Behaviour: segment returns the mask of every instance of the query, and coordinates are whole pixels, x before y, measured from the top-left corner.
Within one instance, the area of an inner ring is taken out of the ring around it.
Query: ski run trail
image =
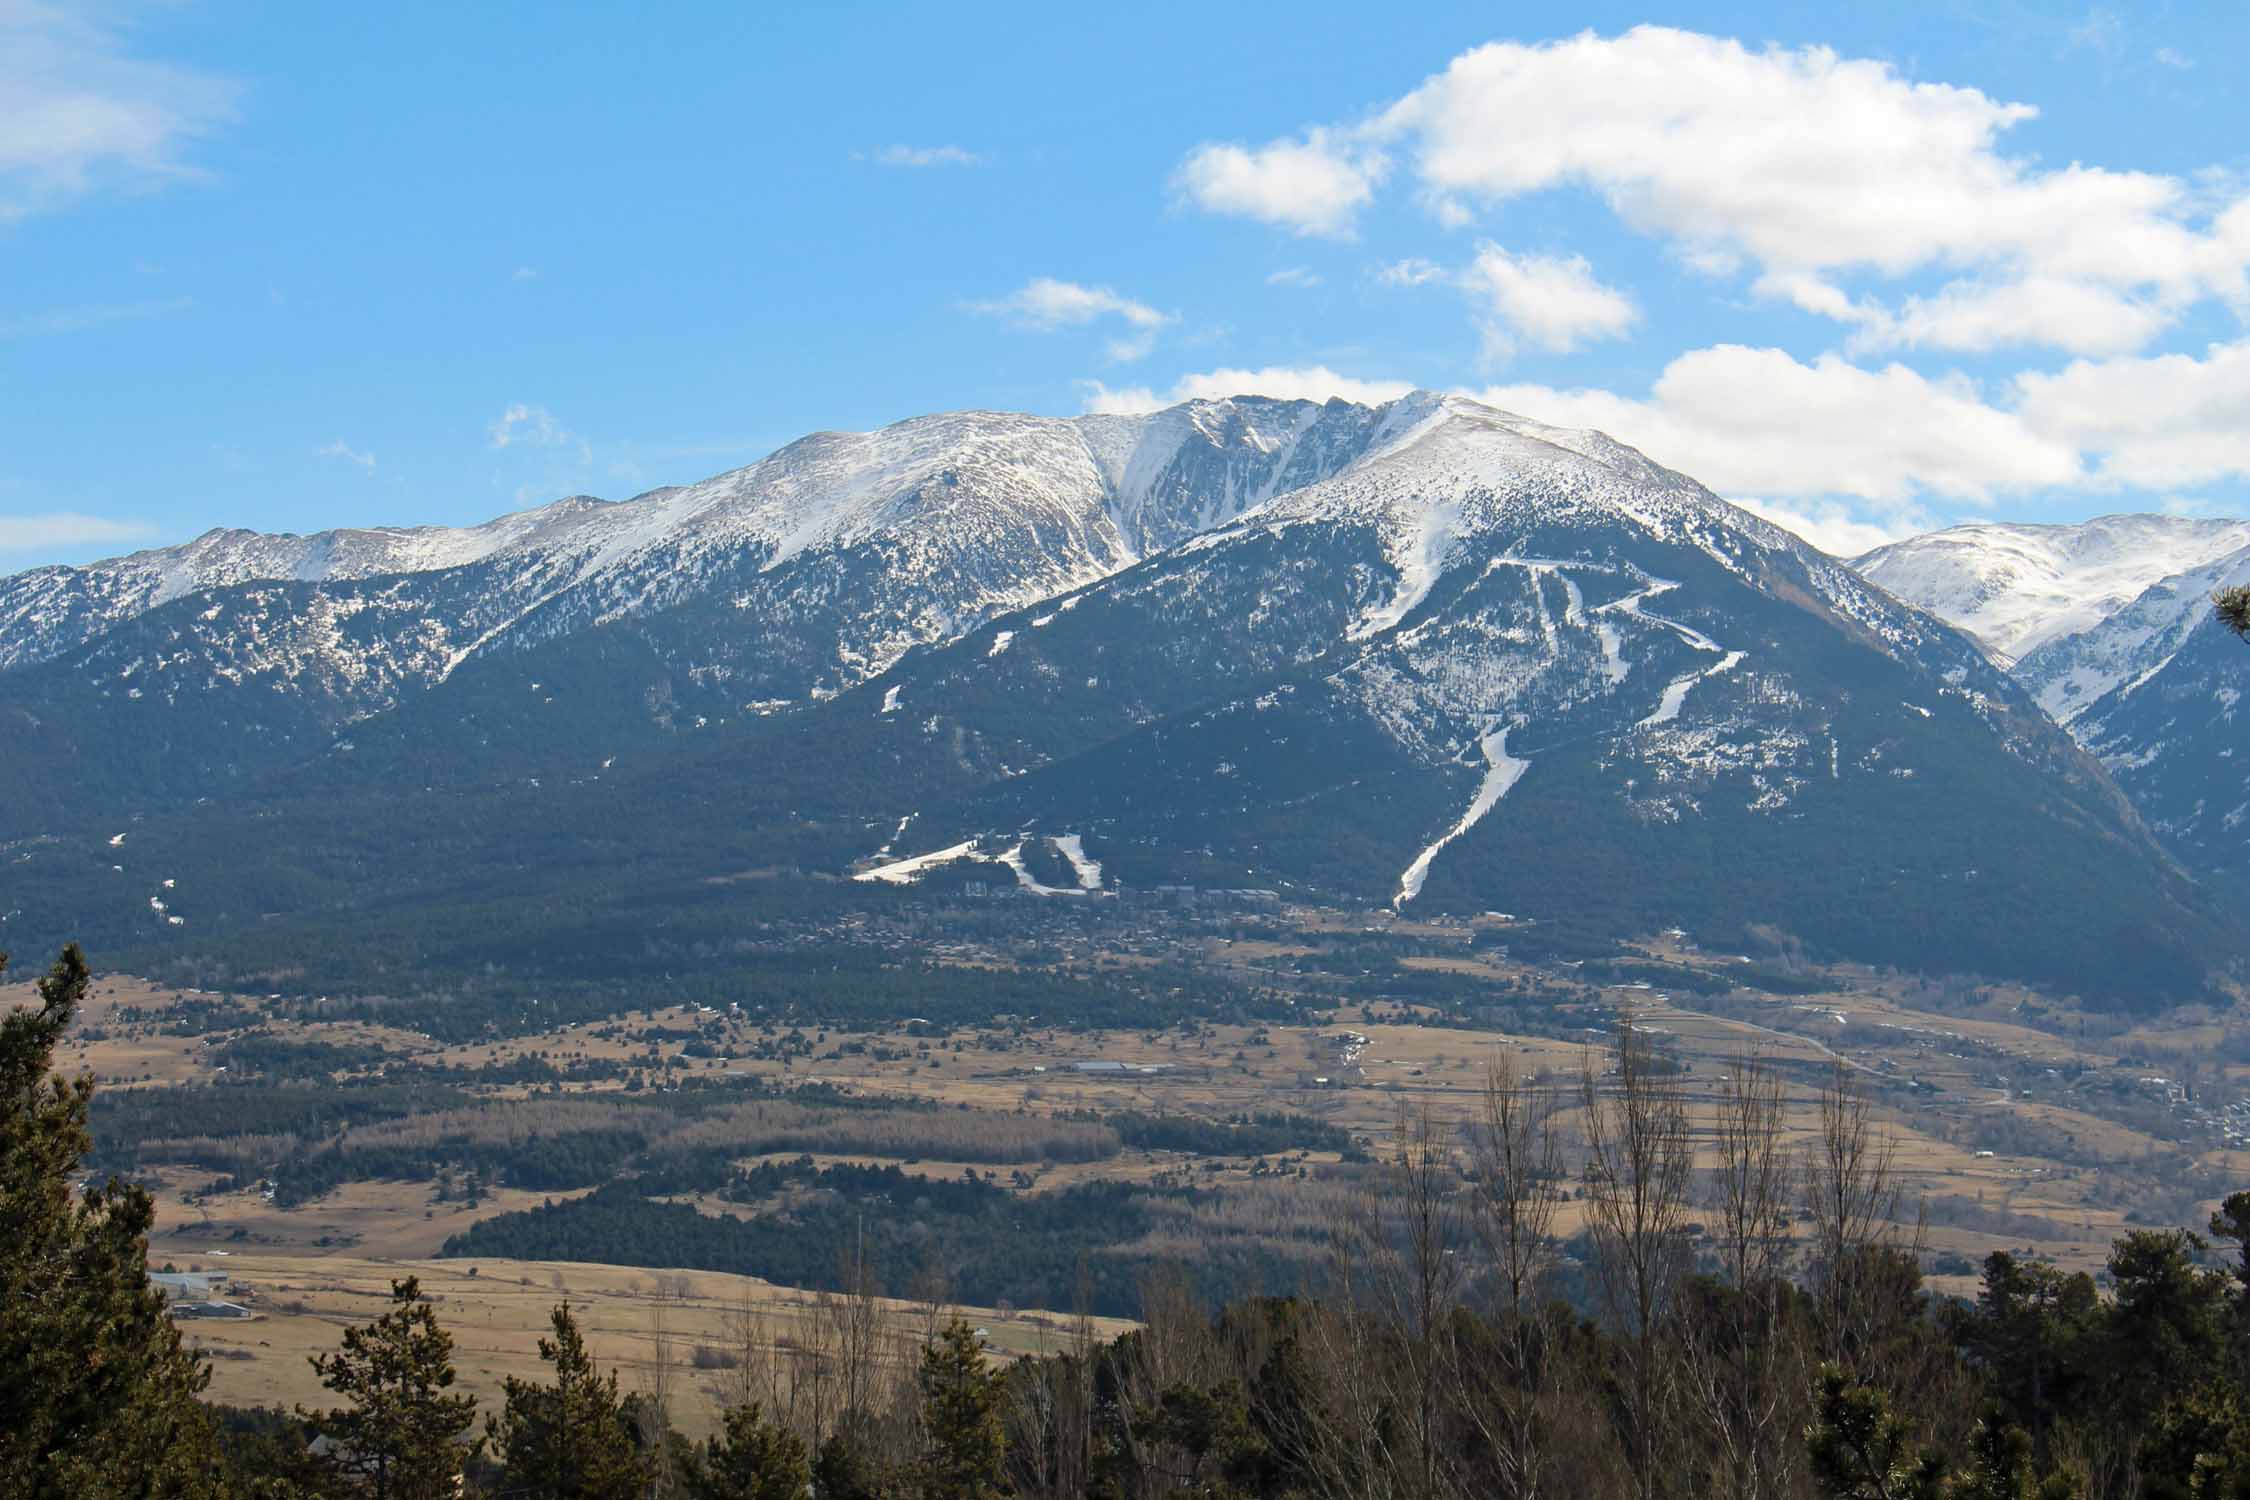
[[[1603,652],[1605,676],[1614,684],[1627,675],[1619,632],[1599,615],[1622,614],[1675,633],[1691,648],[1720,656],[1715,665],[1673,680],[1663,691],[1657,708],[1635,727],[1653,727],[1676,721],[1694,685],[1733,670],[1745,659],[1745,652],[1728,649],[1691,625],[1645,611],[1644,602],[1679,587],[1676,581],[1648,578],[1644,587],[1587,612],[1581,590],[1568,573],[1573,567],[1612,571],[1601,564],[1500,556],[1487,563],[1487,571],[1519,566],[1529,573],[1535,593],[1540,628],[1551,651],[1556,647],[1556,628],[1540,586],[1548,576],[1556,577],[1565,591],[1564,625],[1595,629]],[[1400,909],[1419,896],[1437,854],[1476,825],[1507,795],[1530,767],[1530,761],[1507,752],[1508,728],[1488,727],[1479,742],[1487,768],[1474,798],[1457,823],[1420,853],[1402,874],[1393,909]]]
[[[1506,746],[1509,728],[1490,728],[1479,741],[1488,768],[1474,798],[1458,822],[1440,838],[1421,852],[1402,874],[1399,892],[1392,904],[1395,911],[1419,895],[1433,860],[1447,845],[1470,830],[1508,793],[1530,767],[1530,761],[1509,755]]]

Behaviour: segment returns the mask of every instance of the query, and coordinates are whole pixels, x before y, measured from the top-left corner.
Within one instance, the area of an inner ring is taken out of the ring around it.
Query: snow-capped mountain
[[[294,975],[374,910],[453,924],[467,892],[481,904],[441,957],[451,967],[627,931],[656,960],[670,913],[725,898],[743,870],[810,868],[855,900],[983,877],[1061,902],[1120,885],[1256,886],[1430,913],[1507,909],[1562,931],[1627,933],[1676,924],[1731,941],[1790,938],[1879,962],[2035,977],[2092,994],[2197,988],[2224,929],[2100,769],[1967,637],[1801,542],[1600,434],[1554,429],[1458,398],[1419,393],[1378,408],[1238,399],[1132,418],[932,417],[867,434],[817,434],[737,474],[560,519],[561,537],[436,571],[202,588],[153,607],[58,657],[9,672],[23,753],[0,763],[0,807],[42,806],[42,832],[0,876],[36,924],[102,906],[120,868],[107,841],[151,786],[212,799],[132,825],[133,860],[208,895],[163,941],[261,941],[277,908],[324,934],[290,949]],[[333,706],[246,761],[243,728],[276,720],[276,699],[356,704],[345,744]],[[467,761],[480,784],[445,783]]]
[[[1321,476],[1356,452],[1368,415],[1364,408],[1250,398],[1195,402],[1151,415],[1052,419],[988,412],[953,413],[902,422],[873,433],[815,433],[744,469],[614,504],[577,496],[470,528],[355,528],[302,536],[216,530],[192,542],[75,568],[47,567],[0,580],[0,671],[57,657],[137,616],[193,594],[259,583],[337,584],[485,567],[478,593],[494,597],[473,629],[437,616],[424,622],[444,639],[435,660],[452,664],[518,635],[535,639],[597,619],[678,602],[721,582],[767,574],[807,558],[879,552],[887,586],[867,610],[875,634],[840,643],[834,683],[848,684],[920,640],[946,637],[954,624],[1111,572],[1280,491]]]
[[[54,658],[143,613],[199,591],[252,583],[292,581],[318,583],[441,571],[559,544],[607,505],[581,495],[467,528],[434,527],[341,529],[305,536],[264,534],[236,529],[214,530],[185,544],[145,551],[80,567],[45,567],[0,579],[0,671]]]
[[[2250,650],[2211,619],[2211,594],[2250,581],[2250,523],[2145,515],[2106,517],[2076,527],[1970,525],[1911,539],[1860,558],[1858,566],[1886,589],[2017,654],[2011,672],[2049,714],[2101,760],[2165,844],[2197,870],[2232,876],[2250,870],[2250,762],[2238,754],[2237,706],[2250,685]]]
[[[742,470],[613,504],[578,497],[469,529],[357,530],[290,538],[217,531],[188,544],[76,569],[48,568],[0,580],[0,662],[18,703],[48,705],[23,731],[19,790],[0,827],[44,827],[63,803],[38,785],[42,765],[75,778],[78,797],[100,782],[87,769],[125,744],[140,747],[125,805],[209,791],[325,751],[346,728],[394,712],[476,660],[505,658],[610,622],[648,619],[677,682],[625,684],[707,719],[829,696],[883,670],[914,646],[949,640],[994,614],[1110,574],[1274,494],[1328,474],[1363,448],[1375,414],[1359,406],[1248,399],[1192,403],[1148,416],[1055,419],[976,411],[913,419],[872,433],[815,433]]]
[[[2141,514],[2109,516],[2074,525],[1985,523],[1957,526],[1893,543],[1854,559],[1853,566],[1881,586],[1977,636],[2004,667],[2025,659],[2046,644],[2101,623],[2161,580],[2197,569],[2250,544],[2250,522]]]
[[[1064,900],[1090,859],[1112,880],[1269,886],[1437,912],[1496,909],[1623,930],[1671,923],[1735,934],[1763,922],[1839,950],[1901,963],[2010,971],[2099,986],[2124,942],[2141,958],[2191,946],[2192,898],[2106,777],[1963,635],[1871,588],[1847,567],[1598,434],[1558,431],[1454,398],[1412,396],[1383,409],[1370,448],[1332,477],[1277,498],[1138,567],[907,661],[798,728],[891,764],[943,762],[975,783],[948,795],[948,777],[901,778],[854,873],[865,884],[913,884],[973,872]],[[2042,901],[2091,927],[2071,933],[2036,911]],[[2122,870],[2150,886],[2114,905]]]

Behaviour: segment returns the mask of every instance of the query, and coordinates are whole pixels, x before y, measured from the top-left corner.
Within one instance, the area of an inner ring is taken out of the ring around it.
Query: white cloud
[[[1519,340],[1553,352],[1566,352],[1591,339],[1622,337],[1639,318],[1631,299],[1598,281],[1584,256],[1550,257],[1515,254],[1496,244],[1484,241],[1461,281],[1485,322],[1488,351],[1505,356]]]
[[[121,32],[84,6],[53,5],[34,0],[5,0],[0,5],[0,158],[0,224],[57,208],[111,184],[129,187],[199,175],[185,158],[189,146],[234,118],[237,87],[229,81],[194,69],[130,56]]]
[[[1669,363],[1645,395],[1518,382],[1462,392],[1485,403],[1558,426],[1598,429],[1795,529],[1849,539],[1851,524],[1877,524],[1889,536],[1923,528],[1936,501],[1985,507],[2009,497],[2120,486],[2163,490],[2250,475],[2250,339],[2189,356],[2076,362],[2054,375],[2025,375],[1992,397],[1960,376],[1932,378],[1898,363],[1870,369],[1829,353],[1807,363],[1782,350],[1727,344],[1686,352]],[[1415,389],[1411,381],[1360,378],[1314,365],[1216,369],[1183,375],[1167,387],[1087,385],[1087,411],[1150,411],[1182,401],[1245,394],[1380,404]]]
[[[1175,185],[1184,196],[1206,210],[1252,218],[1306,235],[1347,236],[1358,211],[1370,201],[1389,164],[1383,154],[1345,134],[1315,128],[1299,140],[1276,140],[1258,148],[1209,142],[1191,150],[1178,172]]]
[[[317,456],[335,459],[360,466],[371,472],[378,466],[373,453],[355,450],[339,438],[315,450]],[[503,442],[497,446],[507,446]]]
[[[2115,287],[2085,281],[2035,275],[1996,284],[1963,280],[1953,282],[1932,296],[1908,296],[1896,313],[1864,304],[1829,314],[1858,326],[1847,344],[1855,352],[1890,349],[1938,348],[1981,353],[2003,347],[2045,343],[2078,354],[2118,354],[2141,348],[2167,329],[2177,316],[2177,309]]]
[[[55,512],[30,515],[0,515],[0,552],[39,550],[58,550],[142,541],[151,535],[151,528],[139,522],[123,522],[71,512]]]
[[[1088,413],[1111,415],[1141,415],[1163,409],[1168,403],[1149,386],[1111,387],[1098,380],[1085,380],[1078,382],[1083,392],[1082,410]]]
[[[2191,69],[2195,66],[2193,60],[2178,50],[2168,46],[2156,48],[2154,58],[2159,64],[2169,68],[2184,70]]]
[[[2126,488],[2157,492],[2166,506],[2200,505],[2177,492],[2211,482],[2250,479],[2250,339],[2210,346],[2203,354],[2079,360],[2052,374],[2025,374],[1988,392],[1961,376],[1931,377],[1897,363],[1871,369],[1830,353],[1807,363],[1780,349],[1724,345],[1690,351],[1671,361],[1644,395],[1518,382],[1462,392],[1490,405],[1558,426],[1601,430],[1834,553],[1847,556],[1936,524],[1933,511],[1948,504],[1984,508],[2009,498]],[[1247,394],[1382,404],[1414,389],[1409,381],[1362,379],[1314,365],[1216,369],[1182,376],[1168,387],[1111,388],[1088,381],[1087,411],[1146,412],[1184,401]]]
[[[945,145],[921,147],[895,144],[877,148],[867,158],[883,166],[910,168],[981,165],[984,160],[981,156],[956,145]]]
[[[1846,506],[1833,502],[1789,503],[1750,497],[1731,497],[1734,504],[1801,537],[1831,555],[1849,558],[1935,527],[1939,522],[1918,509],[1896,510],[1874,521],[1856,515]]]
[[[1279,399],[1325,401],[1338,398],[1371,406],[1397,399],[1415,389],[1410,382],[1361,379],[1343,375],[1323,365],[1294,367],[1270,366],[1257,369],[1225,368],[1183,376],[1161,395],[1149,387],[1112,389],[1098,382],[1088,382],[1084,410],[1101,413],[1145,413],[1190,400],[1219,399],[1239,395],[1259,395]]]
[[[1266,277],[1266,285],[1306,289],[1320,286],[1322,278],[1307,267],[1297,266],[1277,270]]]
[[[2180,354],[2095,361],[2079,360],[2052,374],[2029,372],[2016,377],[2020,411],[2029,428],[2099,457],[2096,477],[2104,483],[2158,489],[2250,476],[2250,340],[2209,346],[2202,357]]]
[[[1111,358],[1125,362],[1145,356],[1153,346],[1158,332],[1172,320],[1171,316],[1105,287],[1089,286],[1040,276],[1004,299],[970,305],[975,312],[1007,317],[1024,327],[1042,331],[1082,326],[1110,316],[1123,320],[1133,331],[1106,346]]]
[[[1192,198],[1206,208],[1314,232],[1342,232],[1369,201],[1391,154],[1407,161],[1420,198],[1442,224],[1527,194],[1570,188],[1591,190],[1634,230],[1665,240],[1684,263],[1715,275],[1753,268],[1759,290],[1862,328],[1864,345],[1977,350],[2039,344],[2091,355],[2138,347],[2207,296],[2250,303],[2250,199],[2219,200],[2176,176],[2075,164],[2050,168],[2000,151],[2002,137],[2038,111],[1964,87],[1911,80],[1883,61],[1845,58],[1824,47],[1753,49],[1731,40],[1645,25],[1613,38],[1590,33],[1546,44],[1493,43],[1467,52],[1363,126],[1311,132],[1259,148],[1199,146],[1181,168]],[[1881,283],[1934,276],[1947,281],[1894,310],[1842,289],[1844,278]]]
[[[496,449],[515,447],[555,447],[576,448],[580,463],[591,462],[590,444],[567,429],[543,406],[517,402],[508,406],[500,419],[489,427],[491,446]]]
[[[1429,260],[1417,257],[1409,257],[1385,265],[1376,272],[1376,280],[1388,286],[1415,287],[1446,278],[1446,274],[1442,267]]]
[[[1928,378],[1900,364],[1869,370],[1827,354],[1807,365],[1778,349],[1726,345],[1683,353],[1665,368],[1647,398],[1534,385],[1495,386],[1478,395],[1491,404],[1563,426],[1598,428],[1727,495],[1851,498],[1893,506],[1916,503],[1926,494],[1983,506],[2003,495],[2083,483],[2087,476],[2075,446],[1986,401],[1965,380]]]

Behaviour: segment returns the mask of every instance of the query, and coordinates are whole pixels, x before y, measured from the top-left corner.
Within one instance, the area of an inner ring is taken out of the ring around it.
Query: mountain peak
[[[2023,659],[2050,642],[2092,628],[2163,579],[2203,567],[2250,544],[2250,521],[2142,514],[2107,515],[2077,524],[1968,523],[1889,544],[1855,559],[1852,565],[1879,585],[1978,637],[2004,666]]]

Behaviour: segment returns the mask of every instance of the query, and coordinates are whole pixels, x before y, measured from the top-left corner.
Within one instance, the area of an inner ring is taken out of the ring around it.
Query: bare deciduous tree
[[[1451,1448],[1442,1435],[1445,1397],[1456,1386],[1455,1310],[1459,1307],[1466,1233],[1460,1173],[1451,1148],[1449,1128],[1425,1101],[1417,1110],[1401,1106],[1396,1117],[1393,1151],[1366,1206],[1358,1231],[1367,1272],[1364,1282],[1390,1326],[1398,1330],[1400,1348],[1392,1365],[1401,1387],[1399,1404],[1408,1416],[1405,1453],[1397,1455],[1403,1492],[1420,1500],[1434,1500],[1446,1483],[1445,1455]]]
[[[1820,1358],[1854,1370],[1855,1356],[1868,1348],[1877,1294],[1875,1252],[1894,1240],[1899,1198],[1893,1178],[1895,1144],[1887,1133],[1878,1131],[1869,1094],[1845,1064],[1837,1062],[1820,1094],[1818,1135],[1807,1152],[1803,1173],[1805,1207],[1811,1228],[1811,1283],[1820,1315]]]
[[[1512,1058],[1503,1052],[1489,1064],[1481,1099],[1472,1170],[1476,1228],[1497,1285],[1495,1355],[1490,1363],[1465,1362],[1461,1370],[1465,1413],[1490,1448],[1498,1475],[1512,1500],[1534,1500],[1541,1494],[1547,1467],[1541,1407],[1546,1390],[1552,1330],[1545,1312],[1543,1284],[1555,1261],[1554,1220],[1566,1190],[1557,1120],[1561,1101],[1552,1085],[1524,1083]]]
[[[1728,1492],[1749,1500],[1791,1494],[1799,1459],[1798,1432],[1810,1373],[1788,1316],[1795,1294],[1786,1279],[1795,1255],[1791,1232],[1794,1174],[1784,1139],[1784,1097],[1780,1079],[1757,1052],[1740,1054],[1717,1084],[1713,1136],[1716,1160],[1708,1182],[1712,1240],[1724,1278],[1687,1345],[1682,1370]]]
[[[1648,1033],[1629,1015],[1620,1020],[1611,1049],[1608,1086],[1590,1054],[1583,1067],[1581,1085],[1586,1152],[1585,1177],[1598,1290],[1618,1331],[1624,1361],[1623,1444],[1639,1500],[1650,1500],[1664,1489],[1675,1363],[1667,1357],[1666,1336],[1684,1253],[1683,1236],[1693,1179],[1692,1144],[1676,1066],[1658,1053]]]

